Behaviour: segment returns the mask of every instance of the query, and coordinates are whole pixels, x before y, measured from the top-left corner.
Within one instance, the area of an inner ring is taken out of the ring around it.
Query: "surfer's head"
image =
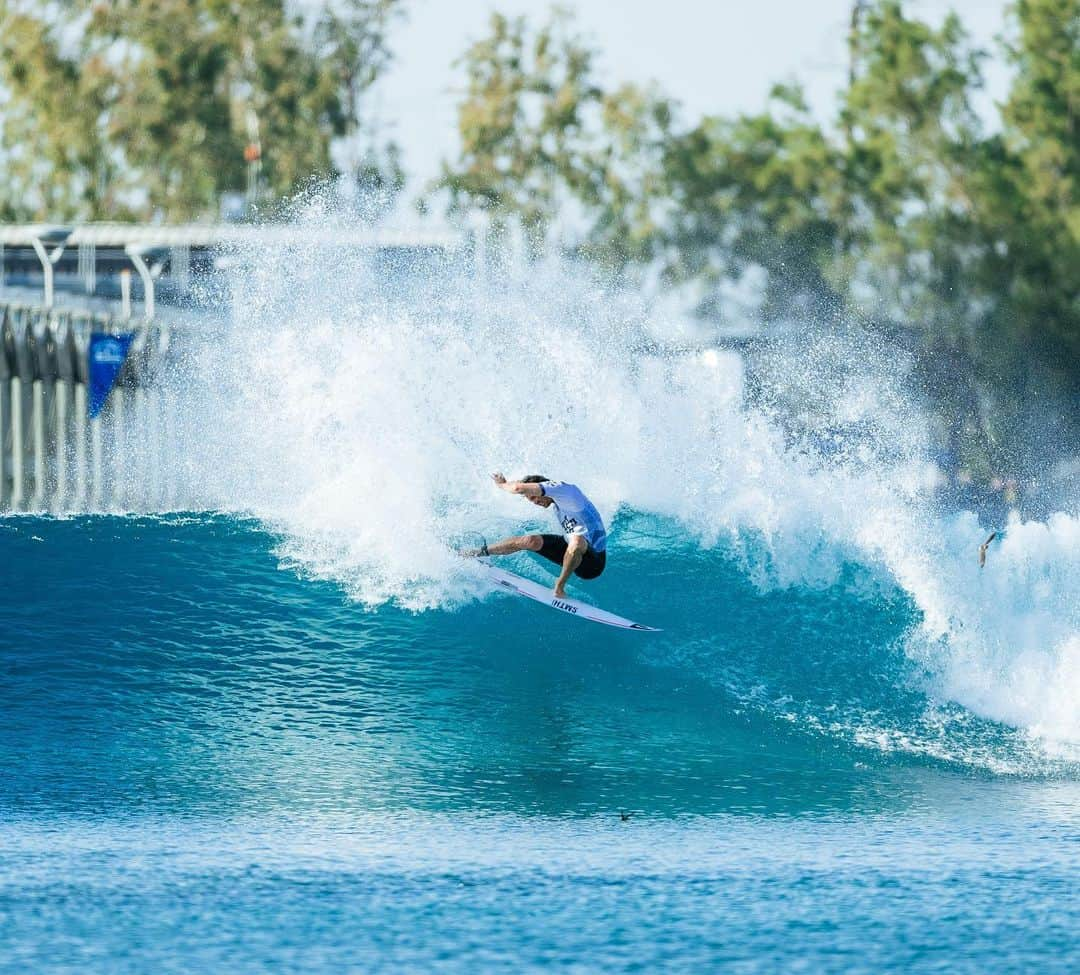
[[[551,498],[546,496],[534,497],[526,496],[529,501],[534,504],[545,508],[550,506],[554,502]],[[534,483],[541,484],[550,480],[547,476],[531,474],[520,479],[522,483]]]

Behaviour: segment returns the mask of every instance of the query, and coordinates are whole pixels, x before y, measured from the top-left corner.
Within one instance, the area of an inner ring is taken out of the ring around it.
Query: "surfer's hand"
[[[501,487],[507,483],[505,476],[501,473],[493,473],[491,476],[495,484]]]

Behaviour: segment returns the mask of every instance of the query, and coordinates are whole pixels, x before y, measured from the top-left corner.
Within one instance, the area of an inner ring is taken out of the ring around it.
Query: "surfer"
[[[551,508],[564,534],[529,534],[507,538],[468,553],[472,555],[504,555],[524,551],[532,551],[562,568],[554,589],[555,597],[566,598],[565,585],[571,573],[585,580],[596,578],[603,572],[606,562],[606,531],[599,513],[583,492],[575,485],[550,479],[540,475],[529,475],[517,481],[508,480],[500,472],[491,475],[495,484],[506,492],[522,496],[538,507]]]

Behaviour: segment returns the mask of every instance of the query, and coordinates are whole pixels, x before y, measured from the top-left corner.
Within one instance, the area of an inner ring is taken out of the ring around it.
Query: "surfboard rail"
[[[648,626],[628,619],[570,597],[561,598],[555,597],[550,586],[546,586],[485,562],[481,561],[481,565],[494,584],[504,590],[534,600],[558,611],[594,622],[622,629],[649,632],[662,632],[659,628]]]

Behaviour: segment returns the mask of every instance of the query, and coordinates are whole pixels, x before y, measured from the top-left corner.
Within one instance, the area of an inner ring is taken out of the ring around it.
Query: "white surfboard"
[[[656,628],[640,624],[571,598],[558,598],[553,595],[552,588],[522,577],[503,569],[482,562],[483,567],[496,585],[500,588],[518,595],[527,597],[562,612],[595,622],[623,629],[654,632],[661,632]]]

